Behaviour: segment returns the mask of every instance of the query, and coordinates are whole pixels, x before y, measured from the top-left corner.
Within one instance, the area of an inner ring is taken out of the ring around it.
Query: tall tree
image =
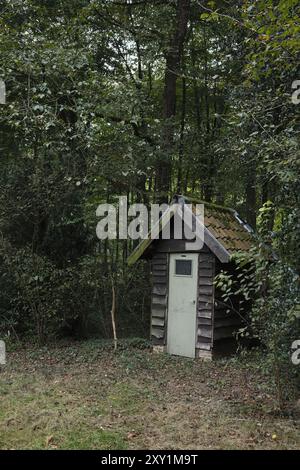
[[[166,55],[166,61],[164,79],[163,110],[163,122],[161,152],[157,168],[157,175],[156,188],[159,194],[160,201],[164,201],[168,198],[170,187],[172,168],[172,156],[174,149],[174,120],[176,113],[176,86],[179,75],[180,76],[182,60],[184,45],[187,34],[188,22],[190,15],[190,0],[177,0],[175,24],[171,34],[171,38]]]

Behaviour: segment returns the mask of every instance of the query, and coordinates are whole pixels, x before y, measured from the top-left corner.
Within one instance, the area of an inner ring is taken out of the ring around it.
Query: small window
[[[192,272],[192,260],[178,260],[178,259],[174,261],[176,262],[175,269],[175,275],[187,276],[191,276]]]

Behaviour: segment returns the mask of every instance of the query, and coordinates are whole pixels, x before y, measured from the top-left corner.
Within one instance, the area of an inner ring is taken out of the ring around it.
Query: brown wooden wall
[[[151,338],[154,345],[166,346],[167,338],[167,318],[168,296],[168,252],[185,252],[184,248],[176,240],[176,246],[170,242],[158,243],[159,248],[155,253],[151,261],[152,283],[151,316]],[[215,272],[215,256],[205,245],[199,254],[198,267],[198,299],[197,306],[196,327],[195,350],[211,351],[212,347],[213,337],[214,301],[214,286],[213,284]],[[159,251],[163,249],[167,252]]]
[[[154,345],[166,345],[166,336],[167,330],[166,326],[167,316],[168,288],[168,253],[155,253],[151,261],[152,283],[151,315],[151,338]]]
[[[201,352],[208,353],[213,350],[220,340],[224,339],[233,338],[234,333],[241,325],[241,319],[234,313],[226,314],[226,306],[223,305],[220,293],[217,292],[214,285],[214,276],[222,269],[226,269],[229,265],[222,265],[208,247],[206,246],[199,252],[198,267],[198,295],[196,323],[196,337],[195,341],[196,357],[201,356]],[[151,316],[151,338],[154,345],[165,346],[167,342],[167,318],[168,296],[168,285],[169,253],[180,252],[185,251],[181,241],[171,240],[169,241],[159,241],[158,245],[151,261],[152,283]]]
[[[197,317],[197,329],[196,350],[212,351],[213,340],[214,302],[214,287],[215,265],[215,256],[205,245],[199,254],[198,281],[198,294]]]

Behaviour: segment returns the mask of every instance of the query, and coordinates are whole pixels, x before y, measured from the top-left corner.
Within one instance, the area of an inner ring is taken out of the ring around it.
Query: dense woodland
[[[144,262],[128,269],[126,259],[132,247],[132,241],[99,241],[96,236],[96,207],[103,202],[117,202],[120,195],[127,195],[130,202],[165,202],[178,193],[235,208],[259,233],[262,248],[268,245],[276,252],[276,263],[271,263],[263,248],[255,272],[244,272],[245,297],[252,293],[258,299],[253,309],[252,329],[270,352],[284,347],[284,360],[289,361],[287,350],[298,336],[297,310],[300,267],[300,173],[298,116],[300,105],[292,102],[293,82],[300,78],[299,61],[300,32],[298,0],[131,0],[1,0],[0,8],[0,77],[6,84],[6,104],[0,106],[0,328],[2,337],[43,342],[62,337],[112,336],[110,315],[113,285],[116,295],[117,335],[147,337],[149,333],[149,290],[148,265]]]

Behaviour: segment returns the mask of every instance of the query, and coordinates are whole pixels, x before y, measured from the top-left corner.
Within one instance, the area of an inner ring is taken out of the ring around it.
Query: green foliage
[[[244,314],[244,306],[248,300],[253,299],[251,313],[247,320],[247,324],[239,333],[241,337],[246,337],[258,340],[266,352],[264,367],[273,378],[276,388],[279,408],[283,408],[285,402],[294,392],[296,383],[299,378],[298,370],[291,362],[291,352],[292,342],[298,338],[300,333],[300,325],[297,312],[299,307],[300,297],[300,278],[290,267],[278,259],[267,244],[271,239],[269,229],[270,219],[274,206],[268,202],[261,209],[259,214],[260,238],[258,249],[254,249],[252,253],[242,254],[234,257],[237,273],[237,277],[233,279],[232,275],[222,272],[216,277],[216,284],[223,292],[223,300],[230,306],[231,299],[237,295],[241,298],[240,311]]]
[[[10,334],[21,339],[33,334],[39,342],[65,335],[111,337],[112,281],[115,287],[117,300],[116,316],[118,336],[149,336],[149,280],[147,264],[127,268],[126,260],[133,247],[129,241],[98,241],[95,233],[97,204],[117,201],[119,195],[127,195],[130,202],[154,203],[157,199],[158,164],[167,160],[171,167],[170,196],[177,191],[236,208],[250,224],[257,225],[263,239],[258,257],[236,259],[239,271],[237,280],[222,272],[217,285],[224,290],[225,302],[244,316],[249,299],[255,298],[250,326],[243,333],[258,336],[274,362],[278,355],[282,369],[288,369],[288,345],[295,336],[293,312],[298,301],[296,273],[300,274],[300,199],[299,134],[296,106],[291,103],[291,85],[299,76],[299,24],[296,0],[191,2],[188,32],[181,55],[180,71],[166,70],[166,56],[172,51],[177,2],[97,2],[86,0],[16,0],[0,1],[0,79],[6,80],[7,104],[0,109],[0,335]],[[165,123],[162,112],[169,97],[165,95],[166,76],[176,72],[176,114]],[[163,136],[169,125],[174,131],[168,147]],[[234,291],[243,298],[239,306],[231,304],[231,295]],[[278,262],[272,263],[269,256],[273,249],[278,255]]]

